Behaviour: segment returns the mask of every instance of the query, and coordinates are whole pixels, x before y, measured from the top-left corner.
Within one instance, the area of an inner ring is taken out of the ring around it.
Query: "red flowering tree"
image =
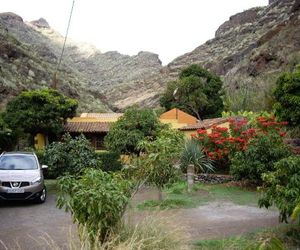
[[[200,141],[204,148],[204,152],[207,154],[210,159],[214,160],[216,164],[225,167],[229,165],[229,155],[232,155],[236,152],[245,151],[250,141],[254,138],[262,135],[267,136],[271,136],[271,134],[275,134],[280,136],[279,138],[284,136],[285,134],[282,130],[283,126],[287,124],[286,122],[276,122],[274,117],[270,118],[262,117],[257,118],[255,126],[251,125],[246,118],[242,118],[238,119],[230,118],[228,120],[229,124],[229,128],[223,127],[213,126],[210,133],[207,132],[207,130],[199,129],[196,134],[192,135],[192,136]]]

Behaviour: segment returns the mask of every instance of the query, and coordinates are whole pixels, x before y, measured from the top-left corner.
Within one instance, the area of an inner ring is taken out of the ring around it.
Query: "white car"
[[[47,168],[47,165],[40,166],[37,156],[33,153],[21,152],[9,152],[7,153],[2,153],[0,156],[0,200],[33,200],[38,203],[44,203],[46,199],[47,195],[46,188],[44,184],[44,179],[42,169]]]

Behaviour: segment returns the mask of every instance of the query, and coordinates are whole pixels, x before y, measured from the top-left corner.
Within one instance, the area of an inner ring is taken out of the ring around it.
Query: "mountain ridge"
[[[133,56],[123,55],[115,50],[103,53],[93,46],[86,44],[80,44],[68,39],[62,66],[63,75],[74,76],[76,83],[64,84],[64,88],[81,88],[81,93],[76,96],[86,104],[82,106],[87,110],[95,110],[95,104],[89,107],[88,100],[84,96],[85,91],[92,94],[91,104],[94,99],[106,110],[121,110],[133,104],[150,107],[157,107],[159,98],[169,81],[176,79],[181,69],[193,63],[199,64],[219,75],[223,78],[225,90],[233,92],[244,86],[255,88],[259,91],[270,91],[273,82],[280,72],[289,68],[295,62],[300,60],[300,14],[300,0],[270,0],[269,5],[262,7],[255,7],[232,16],[217,29],[215,37],[191,51],[176,58],[166,66],[163,67],[158,55],[150,52],[141,52]],[[0,16],[0,32],[2,24],[2,33],[8,32],[12,36],[20,43],[30,47],[38,57],[51,67],[56,64],[59,56],[64,38],[50,27],[45,19],[24,23],[23,19],[15,14],[3,12]],[[24,78],[28,81],[29,70]],[[51,77],[47,76],[49,83]]]

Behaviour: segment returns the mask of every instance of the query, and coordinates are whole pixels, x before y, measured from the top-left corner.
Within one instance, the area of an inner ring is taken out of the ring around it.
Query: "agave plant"
[[[212,164],[213,162],[206,156],[198,142],[194,139],[188,139],[190,140],[186,140],[184,148],[181,154],[180,161],[180,165],[182,169],[186,169],[190,165],[194,166],[195,169],[197,173],[202,172],[210,172],[214,170],[214,168]]]

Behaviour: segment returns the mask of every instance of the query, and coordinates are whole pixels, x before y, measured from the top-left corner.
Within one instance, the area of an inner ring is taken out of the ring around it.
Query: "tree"
[[[162,190],[164,186],[174,180],[178,177],[178,169],[174,166],[177,162],[179,158],[181,150],[183,146],[183,134],[177,131],[170,128],[164,128],[159,134],[154,141],[145,140],[140,143],[139,146],[142,149],[144,153],[141,157],[141,163],[138,170],[138,174],[142,179],[146,179],[149,184],[155,185],[158,189],[158,196],[159,200],[162,200]]]
[[[298,67],[294,72],[282,74],[278,79],[276,83],[276,88],[274,92],[274,95],[276,102],[274,105],[275,114],[278,119],[282,121],[288,121],[291,126],[299,126],[300,122],[300,70]]]
[[[182,70],[177,81],[175,81],[168,83],[167,88],[160,100],[160,104],[168,110],[176,107],[196,116],[200,119],[216,117],[220,115],[223,110],[223,102],[221,98],[222,93],[222,82],[220,77],[195,64],[194,64]]]
[[[42,90],[25,91],[10,101],[7,105],[6,112],[4,118],[5,120],[13,130],[18,129],[30,134],[33,136],[38,133],[42,133],[46,135],[57,135],[63,131],[63,126],[67,118],[72,117],[75,115],[78,104],[78,102],[63,95],[56,90],[50,89],[40,89]]]
[[[140,150],[137,146],[139,142],[148,138],[153,141],[162,126],[159,121],[155,113],[150,109],[139,109],[136,107],[131,108],[127,109],[123,116],[116,122],[112,125],[108,134],[105,138],[105,144],[108,149],[112,151],[127,154],[135,154],[139,155]]]

